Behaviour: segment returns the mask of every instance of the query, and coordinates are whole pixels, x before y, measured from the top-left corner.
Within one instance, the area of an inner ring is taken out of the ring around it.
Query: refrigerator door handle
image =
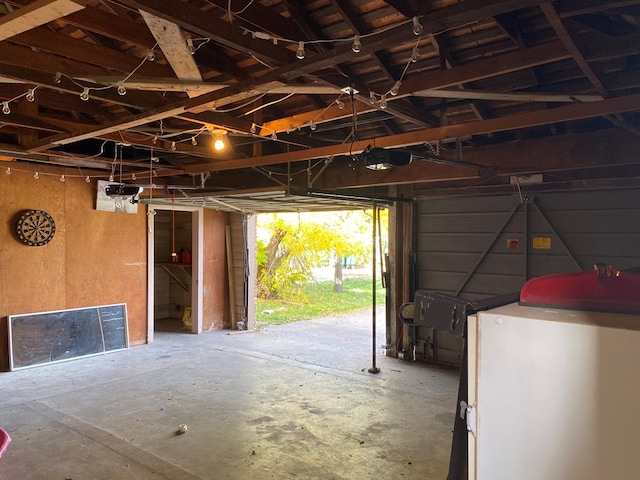
[[[472,405],[466,405],[466,421],[467,431],[471,433],[476,438],[477,426],[477,411],[475,403]]]

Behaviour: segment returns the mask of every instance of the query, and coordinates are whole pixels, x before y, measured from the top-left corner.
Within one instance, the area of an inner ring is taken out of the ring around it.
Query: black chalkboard
[[[128,348],[128,335],[126,309],[126,303],[102,306],[38,313],[15,315],[9,316],[8,323],[10,350],[10,370],[40,365]]]

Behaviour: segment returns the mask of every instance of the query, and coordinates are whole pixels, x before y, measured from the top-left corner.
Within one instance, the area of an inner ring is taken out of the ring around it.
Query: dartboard
[[[28,210],[21,215],[16,226],[17,234],[20,240],[25,244],[31,246],[41,246],[50,242],[55,233],[55,223],[52,217],[47,212],[40,210]]]

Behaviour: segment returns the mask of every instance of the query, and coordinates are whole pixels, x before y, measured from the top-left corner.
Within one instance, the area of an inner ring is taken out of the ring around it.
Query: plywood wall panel
[[[6,316],[13,314],[36,312],[117,303],[127,303],[131,344],[146,343],[146,300],[147,290],[146,257],[146,208],[140,205],[138,214],[95,211],[95,185],[88,184],[82,179],[67,175],[65,183],[60,181],[60,176],[40,174],[39,180],[33,179],[33,172],[23,172],[14,169],[11,175],[1,174],[0,182],[0,369],[8,369]],[[14,232],[17,215],[25,209],[43,209],[53,216],[56,226],[56,234],[50,243],[41,247],[28,247],[19,242]]]
[[[203,239],[204,243],[203,272],[203,331],[212,330],[231,327],[229,309],[225,241],[226,226],[229,221],[229,213],[206,209],[204,209],[204,226]]]

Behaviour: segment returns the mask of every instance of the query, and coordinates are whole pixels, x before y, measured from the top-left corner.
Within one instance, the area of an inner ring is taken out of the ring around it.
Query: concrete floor
[[[258,332],[230,333],[223,331],[200,335],[156,332],[156,343],[109,354],[13,372],[0,373],[0,424],[14,440],[0,461],[0,480],[185,479],[442,479],[446,478],[457,387],[457,373],[378,356],[379,375],[366,373],[371,363],[371,316],[369,311],[340,318],[329,318],[265,328]],[[377,346],[385,342],[380,320]],[[175,434],[180,424],[187,424],[187,433]]]

